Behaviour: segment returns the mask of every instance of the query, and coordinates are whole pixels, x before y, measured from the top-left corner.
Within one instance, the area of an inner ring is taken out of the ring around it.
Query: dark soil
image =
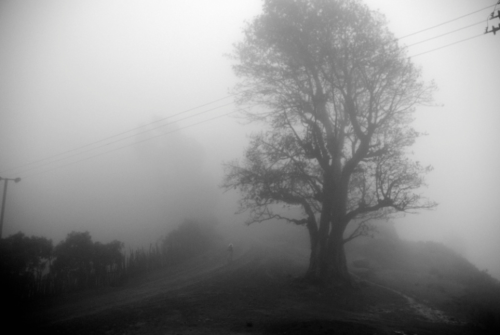
[[[147,274],[139,278],[129,280],[123,286],[85,292],[43,302],[21,312],[22,321],[15,320],[19,332],[26,328],[39,334],[270,334],[478,334],[479,330],[458,322],[449,322],[432,320],[417,312],[404,297],[383,287],[365,283],[356,289],[320,288],[302,283],[298,278],[304,270],[304,262],[298,261],[285,252],[262,246],[254,247],[235,255],[235,261],[226,265],[223,253],[212,253],[181,265]]]

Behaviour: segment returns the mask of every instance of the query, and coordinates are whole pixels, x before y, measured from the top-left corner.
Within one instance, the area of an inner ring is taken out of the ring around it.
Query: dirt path
[[[138,279],[132,279],[125,287],[115,288],[108,288],[97,291],[92,291],[81,294],[73,294],[68,297],[56,300],[53,304],[46,306],[40,311],[34,312],[37,319],[46,320],[47,324],[59,323],[96,314],[134,304],[159,296],[178,291],[185,291],[188,287],[196,285],[227,271],[235,271],[246,266],[255,256],[250,247],[246,246],[236,254],[230,268],[226,263],[224,251],[214,251],[206,255],[185,263],[162,270],[157,270]]]
[[[405,299],[409,308],[414,311],[415,315],[419,316],[431,322],[437,323],[448,324],[458,326],[464,326],[465,322],[460,321],[448,315],[442,311],[419,302],[415,299],[399,291],[384,285],[379,284],[372,281],[367,281],[372,285],[386,290],[396,294]]]

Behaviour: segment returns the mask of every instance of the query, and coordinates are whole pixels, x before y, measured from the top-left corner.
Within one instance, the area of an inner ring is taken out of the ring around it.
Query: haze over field
[[[190,1],[43,1],[2,1],[0,5],[0,162],[0,177],[23,178],[19,184],[9,183],[3,237],[22,230],[25,234],[46,236],[57,242],[73,230],[90,232],[95,240],[121,239],[130,247],[154,242],[186,217],[218,219],[221,226],[243,225],[245,215],[233,215],[237,208],[238,193],[222,193],[219,187],[223,173],[222,162],[241,157],[248,141],[247,135],[264,125],[246,124],[236,117],[238,108],[228,94],[238,80],[231,71],[231,59],[223,55],[231,53],[233,44],[241,40],[243,26],[260,12],[260,0]],[[496,256],[500,253],[500,149],[500,116],[498,102],[500,63],[500,35],[482,35],[487,24],[496,25],[499,20],[485,21],[493,10],[494,0],[412,1],[370,0],[365,3],[387,15],[390,29],[408,48],[408,54],[421,67],[426,80],[434,80],[439,88],[435,96],[436,106],[421,107],[416,111],[415,128],[429,134],[417,142],[414,153],[422,163],[434,165],[423,193],[440,204],[436,210],[395,219],[397,231],[405,239],[442,241],[458,247],[470,261],[500,278],[500,265]],[[470,13],[474,13],[426,32],[422,30]],[[469,27],[438,38],[432,38],[470,25]],[[471,39],[449,47],[444,47],[467,38]]]

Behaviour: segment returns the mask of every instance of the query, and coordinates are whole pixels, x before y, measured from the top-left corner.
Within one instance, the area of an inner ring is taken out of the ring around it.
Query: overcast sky
[[[228,93],[238,80],[232,72],[230,60],[225,56],[242,37],[242,28],[261,11],[261,2],[256,0],[116,1],[0,1],[0,177],[22,177],[21,183],[9,183],[3,237],[22,230],[25,234],[46,236],[57,242],[73,230],[86,231],[104,242],[117,238],[127,242],[146,243],[152,242],[185,217],[212,217],[226,224],[242,225],[244,218],[234,216],[237,193],[223,194],[219,187],[223,173],[222,162],[241,157],[249,134],[259,128],[255,125],[246,125],[235,117],[237,109]],[[500,83],[500,34],[482,35],[487,25],[498,25],[500,20],[487,21],[496,0],[368,0],[367,5],[385,14],[396,37],[403,37],[476,11],[462,18],[399,40],[422,70],[425,80],[434,80],[439,88],[435,96],[436,106],[417,108],[415,128],[428,133],[415,145],[415,158],[434,167],[423,193],[440,204],[436,210],[396,219],[396,227],[404,239],[447,241],[450,236],[465,242],[466,256],[481,269],[487,269],[500,278],[500,158]],[[471,39],[452,46],[447,45],[467,38]],[[465,28],[437,38],[432,38],[461,28]]]

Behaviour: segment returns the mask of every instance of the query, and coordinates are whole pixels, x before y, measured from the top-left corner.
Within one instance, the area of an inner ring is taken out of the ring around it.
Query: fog
[[[233,44],[241,40],[243,26],[260,12],[261,2],[252,0],[180,1],[1,1],[0,7],[0,177],[23,179],[20,183],[9,182],[3,237],[21,231],[28,235],[46,236],[56,243],[72,231],[89,231],[95,241],[123,240],[129,248],[153,243],[186,218],[217,221],[219,226],[235,231],[244,230],[245,215],[235,215],[239,193],[222,191],[219,186],[223,175],[222,163],[241,157],[248,141],[247,136],[263,125],[247,124],[240,119],[229,91],[237,83],[228,56]],[[478,12],[436,28],[400,40],[415,63],[421,66],[425,80],[434,80],[439,88],[435,97],[436,105],[417,108],[414,127],[429,134],[418,141],[414,154],[417,159],[434,167],[421,193],[440,203],[436,210],[394,219],[398,234],[404,239],[440,241],[456,248],[479,267],[500,278],[500,198],[498,194],[500,187],[500,114],[498,109],[500,37],[489,33],[481,37],[496,0],[411,1],[371,0],[365,3],[387,15],[390,30],[399,38],[473,12]],[[439,38],[430,38],[480,22],[484,22]],[[471,39],[452,46],[447,45],[467,38]]]

